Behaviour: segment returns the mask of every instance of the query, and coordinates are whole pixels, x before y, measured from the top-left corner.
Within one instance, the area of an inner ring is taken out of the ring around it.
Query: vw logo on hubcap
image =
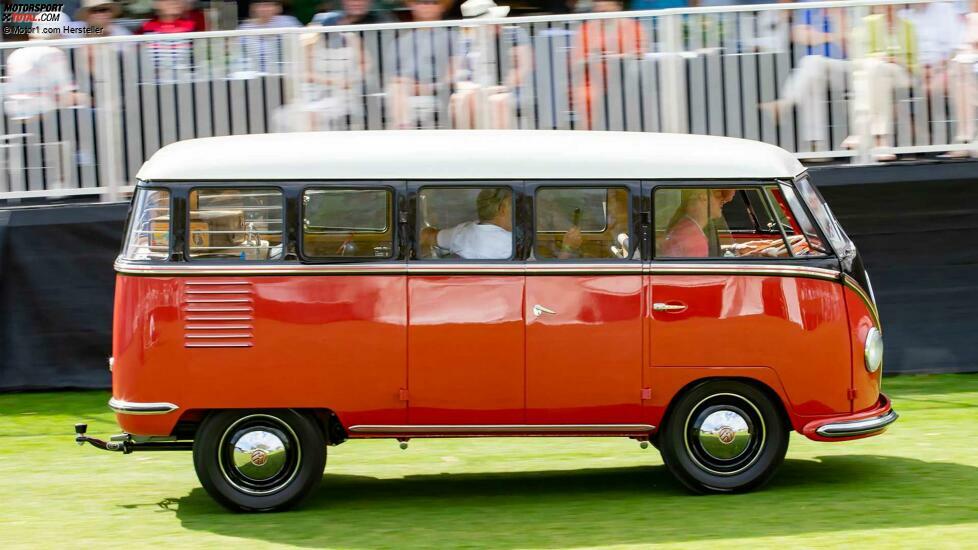
[[[734,430],[729,426],[722,426],[716,432],[718,440],[724,445],[728,445],[734,442],[736,434]]]
[[[262,449],[256,449],[251,452],[250,461],[252,465],[258,466],[262,466],[266,464],[268,459],[268,455],[266,451]]]

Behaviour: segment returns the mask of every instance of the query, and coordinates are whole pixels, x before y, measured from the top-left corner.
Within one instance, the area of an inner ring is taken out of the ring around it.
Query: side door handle
[[[684,311],[688,308],[685,304],[681,303],[673,303],[657,302],[653,304],[653,311],[670,312],[679,312]]]
[[[556,312],[541,305],[537,304],[532,307],[532,311],[534,315],[538,317],[543,314],[547,314],[552,315],[556,314]]]

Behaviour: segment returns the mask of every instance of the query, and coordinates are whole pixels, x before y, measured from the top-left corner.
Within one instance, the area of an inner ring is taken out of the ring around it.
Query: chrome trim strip
[[[184,330],[252,330],[254,326],[245,324],[245,325],[237,324],[239,325],[186,325]]]
[[[239,333],[235,334],[189,334],[185,335],[185,338],[190,339],[245,339],[254,337],[250,334],[242,334]]]
[[[672,274],[705,274],[728,275],[760,275],[783,276],[797,276],[828,280],[840,280],[841,274],[838,270],[794,265],[754,264],[750,263],[673,263],[665,264],[651,263],[651,274],[667,275]]]
[[[231,281],[227,282],[221,281],[186,281],[185,284],[191,286],[202,285],[213,285],[217,286],[230,285],[251,285],[252,283],[248,281]],[[199,292],[204,293],[213,293],[210,291],[187,291],[191,293]],[[248,292],[246,291],[235,291],[238,292]],[[223,292],[221,291],[212,291],[214,292]]]
[[[387,264],[359,263],[355,264],[229,264],[225,265],[177,264],[142,264],[118,258],[113,266],[118,273],[141,275],[149,274],[162,276],[183,275],[201,276],[210,275],[259,275],[314,274],[318,273],[339,275],[344,274],[404,273],[405,263]],[[214,285],[233,284],[229,283],[205,281],[199,284],[209,283]]]
[[[186,348],[248,348],[253,347],[253,343],[249,342],[238,342],[216,343],[206,343],[202,342],[198,343],[197,342],[191,343],[188,342],[184,344]]]
[[[191,316],[187,316],[185,321],[251,321],[254,319],[250,316],[244,317],[211,317]]]
[[[881,323],[878,309],[874,301],[855,279],[848,275],[845,275],[843,282],[845,286],[853,290],[865,304],[878,330],[882,331]]]
[[[186,291],[187,294],[194,295],[209,295],[213,294],[228,295],[246,295],[251,294],[251,290],[196,290],[192,289]],[[187,282],[188,285],[192,283]]]
[[[650,432],[654,430],[654,426],[646,424],[581,424],[549,425],[514,424],[510,425],[354,425],[347,429],[351,433],[374,434],[477,434],[519,433],[623,433]]]
[[[894,410],[890,410],[886,415],[867,419],[826,424],[817,429],[816,433],[824,437],[848,437],[868,434],[881,431],[897,420],[899,416]]]
[[[132,402],[111,398],[108,402],[108,406],[114,411],[119,414],[142,415],[153,415],[166,414],[178,409],[177,405],[166,402]]]
[[[224,298],[204,299],[187,299],[184,303],[189,304],[249,304],[253,302],[250,298],[240,298],[228,299]]]
[[[214,308],[192,307],[188,307],[183,310],[188,313],[209,313],[232,312],[252,312],[254,308],[248,307],[240,307]]]
[[[199,276],[218,275],[316,275],[379,275],[383,274],[400,275],[410,274],[425,275],[456,274],[570,274],[583,273],[628,274],[647,273],[664,275],[685,274],[796,276],[828,280],[840,280],[841,273],[835,270],[794,265],[783,265],[746,263],[656,263],[625,262],[617,263],[550,263],[516,262],[508,264],[467,263],[379,264],[364,263],[354,264],[301,264],[193,265],[137,264],[117,259],[115,265],[116,271],[123,274],[172,276],[177,275]],[[207,281],[198,284],[230,284]],[[204,294],[211,293],[206,291],[189,292]]]

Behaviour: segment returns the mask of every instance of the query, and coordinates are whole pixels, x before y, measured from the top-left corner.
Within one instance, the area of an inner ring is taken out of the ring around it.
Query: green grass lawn
[[[527,548],[687,546],[750,546],[817,547],[859,544],[887,547],[978,546],[978,375],[900,376],[884,382],[902,418],[884,435],[856,442],[815,443],[793,433],[787,459],[774,481],[760,492],[742,495],[691,496],[666,471],[657,452],[626,439],[526,439],[414,440],[405,452],[392,441],[353,441],[331,449],[323,486],[299,511],[259,515],[231,514],[214,504],[197,483],[189,452],[110,454],[73,443],[72,424],[87,420],[91,435],[104,436],[119,431],[105,405],[107,392],[44,393],[1,395],[0,478],[4,480],[0,509],[0,539],[4,546],[54,547],[137,546],[253,548],[280,545],[351,548],[468,547]]]

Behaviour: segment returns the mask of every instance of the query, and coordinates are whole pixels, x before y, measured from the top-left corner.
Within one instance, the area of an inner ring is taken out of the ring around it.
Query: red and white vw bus
[[[139,171],[125,242],[117,262],[112,407],[124,432],[107,442],[88,437],[80,424],[76,441],[118,451],[192,449],[200,482],[215,499],[235,510],[275,510],[293,505],[315,488],[322,476],[327,448],[351,439],[494,436],[620,436],[657,445],[667,466],[687,487],[700,492],[744,491],[765,483],[784,458],[791,429],[819,442],[878,435],[898,417],[881,391],[882,331],[869,280],[854,247],[796,159],[781,149],[761,143],[717,137],[606,132],[391,131],[237,136],[185,141],[162,148]]]

